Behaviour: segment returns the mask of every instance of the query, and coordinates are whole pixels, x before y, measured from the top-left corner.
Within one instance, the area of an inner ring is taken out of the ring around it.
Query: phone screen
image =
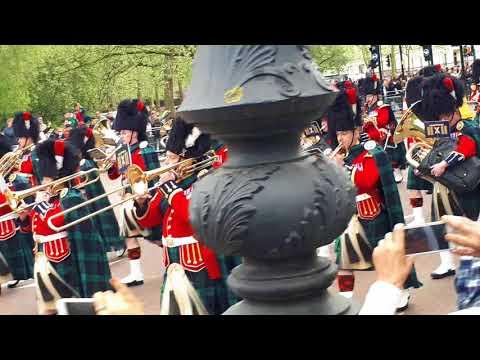
[[[446,228],[446,223],[431,223],[425,224],[419,227],[406,228],[405,241],[406,255],[425,253],[429,253],[449,250],[449,243],[445,240]]]
[[[57,302],[57,309],[59,315],[96,315],[93,299],[89,298],[84,299],[62,299]]]

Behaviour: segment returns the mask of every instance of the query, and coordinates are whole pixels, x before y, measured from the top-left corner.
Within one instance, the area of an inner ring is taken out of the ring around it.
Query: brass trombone
[[[73,174],[53,181],[47,184],[43,184],[32,188],[20,191],[13,191],[7,188],[4,194],[6,199],[6,204],[8,204],[13,211],[0,218],[0,222],[5,217],[15,215],[31,208],[38,204],[36,201],[30,204],[25,204],[25,199],[35,195],[39,191],[49,189],[48,193],[52,196],[58,195],[65,186],[65,183],[79,177],[85,177],[85,180],[72,188],[79,189],[89,185],[99,180],[100,176],[101,170],[96,168],[85,171],[80,171]],[[88,175],[96,172],[99,174],[91,180],[88,180]],[[23,202],[24,206],[20,206]]]
[[[160,187],[160,183],[148,188],[148,182],[155,179],[168,172],[174,172],[178,182],[201,170],[206,169],[212,166],[214,162],[218,161],[218,157],[214,151],[209,151],[205,154],[206,159],[202,160],[198,159],[187,159],[172,165],[162,167],[148,171],[142,171],[137,165],[133,164],[128,167],[126,175],[127,180],[127,184],[122,185],[110,191],[72,207],[50,217],[48,221],[49,227],[56,232],[60,232],[78,224],[106,211],[110,210],[131,200],[134,200],[147,194],[151,191]],[[58,227],[53,224],[53,221],[60,216],[64,216],[71,212],[83,207],[117,192],[125,190],[130,187],[133,194],[117,202],[78,219],[74,221]]]

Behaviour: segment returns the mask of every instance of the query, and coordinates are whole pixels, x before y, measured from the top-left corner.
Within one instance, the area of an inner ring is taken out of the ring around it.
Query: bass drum
[[[459,163],[455,166],[446,170],[444,174],[441,177],[437,178],[430,175],[431,166],[443,160],[449,153],[455,149],[456,143],[449,139],[442,139],[436,141],[432,149],[422,160],[418,169],[420,176],[432,182],[437,181],[448,188],[459,194],[470,192],[474,191],[480,183],[480,159],[475,156],[467,159]]]

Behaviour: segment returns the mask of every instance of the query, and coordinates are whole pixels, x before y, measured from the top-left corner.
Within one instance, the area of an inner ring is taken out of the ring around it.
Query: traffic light
[[[371,45],[369,49],[371,53],[371,57],[370,68],[374,69],[379,66],[380,56],[380,50],[379,45]]]
[[[433,62],[432,53],[431,45],[423,45],[423,50],[424,58],[426,62],[431,63]]]
[[[387,55],[386,61],[387,67],[390,67],[391,63],[391,55]]]

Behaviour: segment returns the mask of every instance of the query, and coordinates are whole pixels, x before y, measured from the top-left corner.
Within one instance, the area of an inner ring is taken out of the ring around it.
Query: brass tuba
[[[2,156],[0,160],[0,177],[4,177],[8,176],[11,172],[20,168],[22,162],[22,158],[25,153],[33,149],[35,144],[30,145],[23,148],[19,148],[15,151],[9,152]]]
[[[395,130],[393,139],[396,145],[410,137],[416,141],[407,152],[406,157],[407,162],[415,169],[417,169],[433,147],[436,139],[427,138],[425,134],[425,124],[419,119],[416,116],[413,112],[413,107],[421,101],[417,101],[409,107],[402,116]]]

